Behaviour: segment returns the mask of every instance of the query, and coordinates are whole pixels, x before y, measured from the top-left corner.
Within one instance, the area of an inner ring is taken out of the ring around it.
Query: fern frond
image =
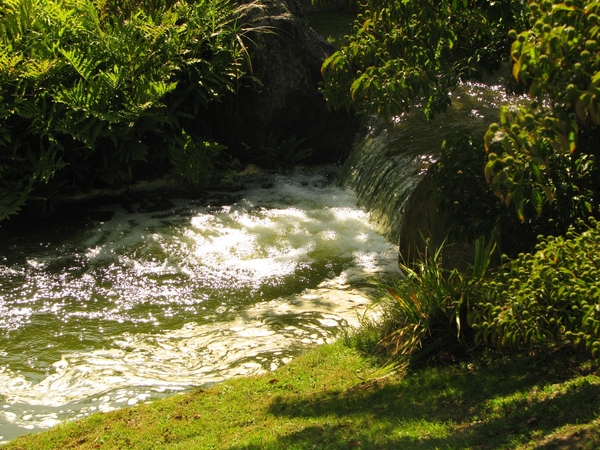
[[[17,111],[20,116],[28,119],[32,119],[41,115],[41,111],[37,105],[33,100],[25,100],[19,104]]]
[[[136,161],[145,161],[148,153],[148,146],[138,141],[129,141],[124,146],[125,148],[119,153],[121,162],[127,163],[131,160]]]
[[[177,85],[177,82],[172,82],[170,83],[162,81],[157,81],[159,82],[154,82],[148,83],[146,92],[150,98],[160,99],[164,97],[168,93],[174,91]]]
[[[18,182],[9,184],[3,183],[0,187],[0,221],[8,219],[11,216],[17,215],[21,211],[22,207],[26,202],[33,189],[32,183],[25,180],[19,180]]]
[[[34,180],[47,184],[57,171],[63,168],[67,165],[57,153],[58,152],[51,150],[44,152],[40,155],[35,168],[34,176]],[[58,143],[53,143],[55,147]]]
[[[100,18],[98,10],[96,6],[93,1],[85,0],[83,1],[79,1],[76,5],[80,23],[81,23],[83,29],[89,31],[94,31],[100,34],[102,33],[100,25]],[[70,11],[75,11],[75,9]]]
[[[9,42],[19,39],[21,36],[21,31],[19,23],[19,6],[18,8],[19,0],[5,0],[3,7],[3,15],[0,29],[2,33],[3,40],[5,45]]]
[[[9,39],[17,39],[23,36],[30,28],[33,22],[35,15],[36,3],[32,0],[4,0],[3,2],[2,15],[3,29]]]
[[[100,70],[98,74],[98,79],[112,90],[116,90],[119,86],[121,84],[123,72],[120,66],[114,65],[112,71],[104,71]]]
[[[8,46],[4,48],[0,48],[0,74],[7,77],[14,78],[19,70],[18,68],[19,64],[23,62],[24,58],[21,53],[14,53],[11,48],[12,47]]]
[[[83,52],[78,49],[74,48],[72,50],[64,49],[59,49],[59,51],[72,66],[79,74],[85,81],[89,80],[93,72],[96,67],[97,62],[92,58],[88,58],[88,56],[83,54]]]
[[[113,101],[114,91],[108,89],[99,77],[95,77],[88,81],[81,79],[75,82],[72,87],[64,87],[54,92],[54,97],[57,102],[67,105],[70,109],[84,111],[97,115],[112,112],[111,102]]]

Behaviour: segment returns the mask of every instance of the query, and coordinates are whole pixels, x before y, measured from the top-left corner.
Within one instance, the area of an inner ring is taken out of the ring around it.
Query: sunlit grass
[[[363,449],[564,448],[597,448],[600,444],[600,379],[589,364],[566,351],[528,356],[488,353],[450,365],[442,366],[435,363],[403,373],[381,368],[384,362],[339,342],[314,349],[274,372],[255,377],[234,379],[206,389],[200,389],[165,399],[64,424],[48,432],[16,439],[4,449],[113,448],[174,449],[338,449],[359,448]]]

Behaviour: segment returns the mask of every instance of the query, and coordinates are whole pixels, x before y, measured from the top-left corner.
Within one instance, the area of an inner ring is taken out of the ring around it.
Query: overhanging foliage
[[[374,113],[386,119],[406,112],[417,103],[422,103],[429,118],[445,110],[450,103],[449,92],[461,80],[475,77],[486,71],[497,69],[501,60],[506,57],[509,44],[506,34],[510,28],[523,25],[525,1],[506,1],[456,0],[434,1],[370,0],[358,16],[349,43],[325,61],[322,68],[325,83],[324,92],[331,106],[351,108],[366,117]]]

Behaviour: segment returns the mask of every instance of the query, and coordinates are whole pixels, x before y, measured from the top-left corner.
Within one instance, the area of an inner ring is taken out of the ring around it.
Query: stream
[[[230,194],[219,193],[196,199],[163,199],[159,197],[115,205],[106,205],[58,223],[32,223],[30,228],[1,233],[0,253],[0,440],[6,440],[99,411],[107,411],[232,377],[273,370],[307,347],[328,342],[347,326],[355,327],[374,297],[380,295],[375,283],[397,272],[397,248],[372,229],[367,212],[357,207],[353,191],[335,186],[339,167],[299,169],[291,175],[254,175],[243,191]]]
[[[344,167],[298,168],[289,174],[255,174],[243,179],[244,190],[232,193],[206,193],[199,198],[180,199],[157,195],[61,214],[54,219],[30,220],[25,228],[0,223],[0,442],[98,412],[132,405],[229,378],[274,370],[308,347],[329,342],[349,327],[356,328],[364,314],[376,314],[370,306],[381,294],[381,283],[399,275],[396,246],[403,202],[434,160],[443,138],[464,127],[481,134],[497,116],[498,106],[510,101],[499,85],[466,84],[454,94],[454,109],[429,124],[418,113],[400,117],[389,127],[375,122],[367,126]]]

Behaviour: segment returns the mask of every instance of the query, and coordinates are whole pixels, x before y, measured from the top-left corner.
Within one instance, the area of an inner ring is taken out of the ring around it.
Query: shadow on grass
[[[238,450],[269,449],[346,449],[350,448],[371,449],[471,448],[483,449],[514,448],[530,443],[528,448],[592,448],[600,435],[593,427],[565,434],[558,431],[574,424],[591,424],[600,412],[600,378],[579,372],[580,365],[571,355],[563,353],[530,357],[514,357],[497,361],[478,369],[470,369],[466,366],[441,369],[430,368],[406,375],[403,379],[365,383],[343,392],[322,392],[311,397],[278,396],[270,405],[270,414],[291,421],[298,420],[297,431],[273,437],[271,441],[234,447]]]

